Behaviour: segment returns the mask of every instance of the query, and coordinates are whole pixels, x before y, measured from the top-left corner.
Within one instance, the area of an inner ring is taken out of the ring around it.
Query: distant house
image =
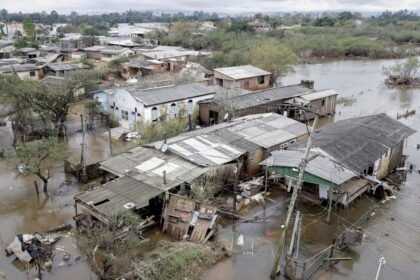
[[[55,76],[62,77],[66,75],[67,73],[78,70],[90,69],[90,66],[81,63],[77,64],[67,63],[62,63],[60,64],[49,64],[45,67],[44,71],[47,76]]]
[[[25,80],[38,80],[42,78],[43,76],[43,68],[44,67],[33,64],[14,64],[10,65],[6,65],[0,66],[0,74],[11,74],[16,73],[19,77],[20,79]]]
[[[128,48],[111,47],[107,47],[105,48],[104,48],[99,51],[101,55],[101,60],[104,61],[110,61],[117,58],[133,56],[135,53],[134,51]]]
[[[13,46],[6,46],[1,48],[0,49],[0,59],[8,59],[12,57],[14,52],[16,51],[16,48]]]
[[[17,49],[17,53],[18,53],[23,57],[27,58],[28,59],[35,59],[40,56],[40,51],[34,48],[20,48],[22,49]]]
[[[192,114],[198,107],[197,103],[202,100],[210,98],[215,94],[215,87],[192,83],[194,84],[187,84],[153,88],[147,89],[139,89],[134,86],[130,87],[117,88],[100,91],[94,94],[94,98],[101,102],[105,112],[112,114],[119,122],[121,126],[127,129],[134,129],[137,123],[148,123],[188,117],[188,114]]]
[[[151,48],[140,48],[135,50],[138,55],[145,60],[158,60],[165,63],[165,68],[169,71],[175,72],[181,70],[190,57],[194,57],[207,56],[211,54],[210,52],[204,52],[192,50],[185,49],[181,47],[165,46],[158,46]]]
[[[62,62],[64,59],[64,55],[59,53],[49,53],[44,56],[40,56],[40,57],[33,59],[36,61],[42,63],[47,63]]]
[[[238,88],[248,90],[260,90],[265,89],[271,87],[271,73],[267,71],[258,68],[250,65],[244,65],[235,67],[219,68],[214,70],[214,74],[215,84],[227,89],[233,89]]]
[[[93,59],[100,60],[102,56],[100,50],[107,48],[104,46],[92,46],[90,47],[84,48],[83,51],[85,52],[88,59]]]
[[[164,63],[158,60],[134,60],[120,64],[120,75],[126,80],[130,78],[149,75],[149,74],[160,73],[166,71]]]
[[[255,19],[254,21],[250,22],[248,22],[248,26],[258,31],[270,31],[272,28],[270,24],[264,21],[258,20],[260,19]]]
[[[208,31],[216,29],[216,27],[214,23],[215,22],[209,21],[206,21],[202,22],[200,27],[199,28],[199,29],[204,31]]]

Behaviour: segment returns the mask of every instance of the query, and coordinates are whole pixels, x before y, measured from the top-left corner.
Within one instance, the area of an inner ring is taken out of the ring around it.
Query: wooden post
[[[336,239],[334,239],[333,238],[331,247],[330,251],[329,258],[327,262],[327,268],[329,269],[331,263],[330,262],[330,261],[333,257],[335,247]]]
[[[329,198],[328,208],[327,223],[330,223],[330,219],[332,207],[333,191],[330,189],[328,189],[328,200]]]
[[[112,138],[111,133],[110,122],[110,118],[108,114],[107,116],[107,118],[108,132],[109,148],[110,152],[110,156],[112,156],[113,152],[112,147]]]
[[[36,194],[39,195],[39,189],[37,181],[34,181],[35,188],[36,190]]]
[[[239,176],[239,160],[237,160],[236,167],[236,171],[234,185],[234,191],[233,208],[233,213],[236,213],[236,209],[237,195],[238,178]]]

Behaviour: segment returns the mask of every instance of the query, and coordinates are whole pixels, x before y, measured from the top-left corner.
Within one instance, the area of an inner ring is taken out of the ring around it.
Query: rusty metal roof
[[[124,176],[106,184],[100,186],[92,190],[75,196],[75,200],[78,200],[94,208],[106,216],[110,217],[116,214],[132,209],[138,209],[149,205],[149,200],[163,193],[163,190],[154,187],[146,184],[145,183],[126,176]]]

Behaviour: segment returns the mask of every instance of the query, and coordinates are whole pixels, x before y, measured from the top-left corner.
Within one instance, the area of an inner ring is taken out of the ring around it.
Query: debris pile
[[[50,230],[44,233],[24,234],[17,234],[12,242],[9,244],[5,250],[7,256],[15,255],[20,261],[28,263],[38,260],[45,261],[51,258],[54,245],[57,242],[61,239],[61,235],[57,232],[68,230],[71,229],[71,225],[66,224]]]

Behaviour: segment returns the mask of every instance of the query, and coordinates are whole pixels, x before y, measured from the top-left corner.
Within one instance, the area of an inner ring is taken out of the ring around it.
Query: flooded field
[[[414,173],[408,175],[407,181],[396,195],[396,199],[383,203],[364,227],[369,239],[362,246],[353,248],[344,255],[352,257],[352,261],[343,262],[335,266],[331,271],[318,274],[317,279],[374,279],[380,255],[385,256],[386,264],[383,268],[382,279],[419,279],[420,269],[420,174]],[[413,109],[420,110],[420,89],[388,89],[383,84],[382,67],[391,65],[396,62],[392,60],[377,60],[373,61],[340,61],[321,64],[305,65],[297,67],[296,72],[282,79],[283,84],[299,83],[301,79],[314,79],[316,89],[331,88],[337,91],[341,97],[354,98],[352,105],[338,105],[335,120],[383,112],[395,118],[397,114]],[[70,222],[74,212],[72,196],[87,186],[78,185],[73,177],[64,175],[62,166],[58,166],[55,174],[50,183],[50,194],[47,198],[43,193],[37,198],[34,188],[34,178],[30,176],[24,177],[17,176],[15,168],[6,162],[0,162],[0,247],[4,248],[12,239],[16,233],[32,233]],[[277,242],[289,200],[289,196],[282,191],[273,190],[271,202],[246,211],[242,215],[253,217],[257,216],[266,222],[252,222],[225,226],[218,236],[235,252],[232,257],[220,263],[203,275],[203,279],[268,279],[275,254],[277,250]],[[302,199],[298,201],[298,208],[304,213],[300,255],[309,256],[311,252],[321,250],[329,245],[336,232],[345,228],[358,219],[375,201],[365,196],[356,201],[349,209],[336,210],[329,225],[325,223],[325,212],[322,207]],[[68,263],[63,263],[62,258],[63,251],[56,251],[52,271],[45,273],[43,279],[96,279],[84,259],[75,260],[80,255],[71,236],[67,236],[57,245],[72,256]],[[108,155],[107,138],[99,133],[87,135],[89,155],[94,160]],[[0,252],[0,271],[4,272],[8,279],[27,279],[26,269],[13,263],[14,257],[7,257]],[[414,146],[420,143],[420,133],[409,138],[406,150],[410,162],[420,168],[420,151]],[[81,135],[76,133],[66,145],[66,149],[74,154],[76,158],[79,154]],[[407,119],[399,119],[406,125],[420,131],[420,111]],[[2,147],[9,146],[12,140],[9,128],[1,127],[0,132],[0,143]],[[242,235],[243,245],[238,247],[237,240]],[[36,275],[31,274],[31,280]]]

